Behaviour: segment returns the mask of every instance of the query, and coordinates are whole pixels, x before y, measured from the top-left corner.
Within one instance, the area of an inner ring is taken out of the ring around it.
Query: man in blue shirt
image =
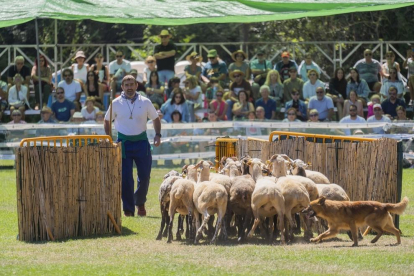
[[[75,104],[69,100],[65,99],[65,92],[63,87],[60,87],[56,88],[56,95],[57,101],[52,104],[52,108],[51,108],[54,114],[54,117],[60,122],[69,122],[71,119],[75,111]]]
[[[396,109],[398,106],[402,106],[406,109],[406,105],[405,102],[397,97],[397,89],[395,86],[391,86],[388,91],[389,97],[389,98],[383,101],[381,105],[384,114],[392,120],[396,118],[397,118],[397,114]]]
[[[203,76],[209,79],[209,80],[213,77],[214,77],[218,78],[220,83],[222,87],[226,86],[227,82],[227,76],[228,70],[226,64],[222,61],[218,59],[217,51],[214,49],[209,51],[207,56],[209,60],[210,61],[205,64],[203,71]]]
[[[315,109],[318,111],[319,115],[319,121],[331,121],[332,118],[334,113],[334,107],[333,102],[331,98],[325,96],[325,92],[324,88],[320,87],[319,86],[316,90],[316,96],[311,97],[309,101],[308,108],[308,115],[310,111],[310,110]]]
[[[265,118],[269,120],[273,120],[275,119],[276,109],[276,101],[270,98],[269,99],[270,90],[269,86],[265,85],[262,85],[260,89],[260,93],[262,97],[256,101],[256,107],[260,106],[264,108],[265,112]]]

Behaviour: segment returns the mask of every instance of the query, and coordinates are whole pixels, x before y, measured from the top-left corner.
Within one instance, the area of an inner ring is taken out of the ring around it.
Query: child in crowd
[[[375,104],[379,104],[381,103],[380,98],[380,96],[376,94],[375,94],[371,97],[371,101],[368,104],[368,108],[367,119],[372,116],[374,115],[373,108],[373,107]]]

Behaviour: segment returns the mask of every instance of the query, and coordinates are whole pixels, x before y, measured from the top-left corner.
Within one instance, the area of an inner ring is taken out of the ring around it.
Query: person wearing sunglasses
[[[287,109],[286,116],[286,118],[281,121],[284,122],[301,122],[298,118],[297,120],[296,112],[297,114],[297,109],[293,107],[289,107],[291,108]]]
[[[388,92],[390,87],[392,86],[396,88],[397,90],[398,98],[402,98],[405,91],[405,87],[403,82],[400,80],[398,71],[396,68],[392,68],[389,70],[389,74],[388,78],[384,79],[383,82],[380,92],[383,98],[387,98],[389,97]]]
[[[104,91],[104,86],[99,84],[99,79],[98,75],[95,74],[95,71],[90,70],[87,75],[87,79],[86,83],[84,87],[84,92],[87,98],[90,97],[94,97],[94,105],[100,109],[103,109],[103,100],[102,102]]]
[[[58,87],[62,87],[64,90],[66,99],[74,103],[77,111],[80,111],[80,98],[82,91],[81,85],[78,81],[74,80],[74,74],[72,70],[68,68],[63,70],[62,74],[63,78],[63,80],[59,82]]]
[[[109,64],[109,72],[111,81],[110,85],[111,89],[114,93],[118,92],[122,90],[121,86],[122,84],[123,77],[127,75],[131,70],[131,66],[130,62],[124,59],[124,55],[122,51],[118,50],[115,55],[116,59]]]
[[[319,114],[317,109],[313,109],[309,111],[309,118],[308,122],[319,122]]]
[[[11,115],[12,120],[7,124],[25,124],[27,123],[23,120],[22,119],[22,113],[18,110],[13,110],[12,114]]]
[[[182,116],[182,120],[185,122],[189,122],[190,120],[190,113],[188,105],[183,92],[181,88],[176,88],[172,91],[172,95],[171,99],[166,101],[166,103],[161,106],[161,110],[164,115],[164,119],[169,123],[173,122],[172,121],[172,117],[171,116],[174,111],[179,111]]]
[[[384,76],[384,74],[381,65],[379,61],[372,58],[373,53],[370,49],[366,49],[364,52],[364,58],[356,62],[354,66],[353,67],[357,69],[360,73],[360,78],[365,80],[367,83],[369,87],[370,91],[372,91],[373,87],[376,82],[381,81],[381,77],[380,79],[379,76]]]
[[[75,104],[71,101],[65,98],[65,89],[62,87],[58,87],[55,92],[56,96],[56,101],[53,103],[51,108],[53,113],[56,120],[60,122],[69,122],[72,118],[72,117],[75,112]]]
[[[361,123],[365,123],[366,121],[363,117],[359,116],[358,115],[358,108],[356,105],[352,104],[349,107],[349,115],[341,119],[339,123],[344,124]],[[343,130],[345,135],[351,135],[351,129],[348,128]]]
[[[382,122],[391,123],[391,121],[389,117],[385,116],[383,116],[383,112],[381,104],[376,104],[373,106],[374,114],[374,115],[367,119],[367,123],[375,123]],[[376,134],[384,134],[385,132],[384,127],[380,126],[381,127],[376,127],[372,129],[372,132]]]
[[[387,51],[385,55],[386,60],[384,64],[383,62],[382,68],[383,72],[383,76],[387,78],[389,77],[389,71],[391,68],[395,68],[399,74],[401,70],[399,63],[395,61],[395,56],[394,52],[390,51]]]
[[[381,106],[384,113],[387,116],[391,119],[397,118],[397,114],[396,109],[398,106],[402,106],[406,109],[406,102],[398,97],[397,87],[391,86],[388,91],[388,98],[382,102]]]
[[[145,85],[149,82],[150,78],[150,75],[152,72],[157,70],[156,65],[156,61],[154,57],[152,56],[147,56],[146,60],[145,58],[145,63],[147,67],[145,68],[144,69],[143,80],[143,84]]]
[[[349,98],[350,92],[350,91],[354,90],[357,93],[358,99],[362,102],[363,106],[366,106],[368,101],[368,97],[370,92],[370,89],[368,84],[360,75],[359,70],[351,66],[350,71],[350,77],[347,86],[346,90],[347,94],[347,98]]]
[[[283,84],[284,96],[284,101],[287,102],[292,100],[292,96],[291,95],[294,90],[295,90],[299,93],[301,101],[302,99],[303,101],[303,88],[304,82],[302,79],[298,78],[298,75],[297,68],[293,66],[293,67],[289,68],[289,75],[290,77],[286,80],[285,80]]]
[[[287,51],[283,52],[282,52],[281,56],[282,60],[275,64],[274,69],[278,71],[281,77],[282,82],[283,82],[290,77],[289,75],[289,71],[291,67],[296,67],[294,68],[298,69],[298,66],[294,59],[290,59],[290,53]]]
[[[233,52],[231,56],[234,62],[229,65],[229,74],[235,70],[239,70],[243,72],[244,76],[247,81],[250,79],[250,71],[249,64],[246,60],[247,58],[247,54],[242,50],[238,50],[234,52]],[[234,81],[234,79],[231,79],[231,74],[230,77],[231,81]]]
[[[191,64],[186,65],[184,69],[184,71],[187,79],[188,78],[192,76],[196,76],[196,77],[199,82],[201,77],[202,71],[201,63],[202,61],[202,56],[200,55],[196,52],[192,52],[190,55],[186,56],[186,60]]]
[[[83,51],[78,51],[75,56],[74,61],[75,59],[75,64],[72,64],[71,68],[74,73],[74,79],[78,81],[81,85],[83,88],[87,80],[87,73],[89,70],[89,64],[85,63],[86,59],[86,57]]]
[[[16,56],[14,61],[14,65],[10,66],[7,73],[7,77],[8,89],[12,86],[14,85],[13,80],[13,79],[16,74],[20,74],[23,78],[23,82],[21,83],[27,87],[31,86],[30,85],[31,72],[28,66],[25,65],[25,60],[23,56]]]
[[[103,91],[109,91],[109,79],[110,79],[108,66],[103,65],[104,58],[102,54],[98,52],[95,57],[95,64],[91,65],[90,70],[91,71],[92,71],[98,76],[99,80],[99,85],[103,87]]]
[[[304,59],[300,64],[298,69],[299,75],[302,79],[304,82],[308,81],[307,72],[312,69],[316,70],[319,74],[321,74],[321,70],[318,64],[312,60],[312,56],[310,53],[306,53],[304,57]]]
[[[204,68],[202,73],[204,77],[208,79],[209,81],[212,77],[216,77],[219,80],[220,86],[224,87],[226,86],[227,87],[228,82],[227,77],[228,71],[226,63],[224,61],[220,60],[216,49],[211,49],[213,50],[209,50],[207,56],[209,61],[204,65]]]
[[[300,99],[300,94],[296,89],[292,89],[291,96],[292,100],[288,101],[285,105],[286,112],[285,114],[285,118],[288,118],[288,115],[289,109],[293,107],[295,110],[296,114],[295,118],[296,118],[302,121],[306,121],[307,119],[307,107],[305,103],[301,100]]]
[[[8,98],[9,107],[12,114],[13,109],[14,110],[19,110],[21,113],[22,118],[24,121],[24,113],[26,109],[30,109],[30,108],[27,97],[29,96],[28,93],[28,89],[26,86],[22,85],[23,79],[21,75],[20,74],[16,74],[14,78],[14,85],[10,88]]]
[[[317,87],[316,90],[316,96],[311,97],[309,101],[308,108],[308,113],[311,114],[310,111],[314,109],[316,109],[319,115],[319,121],[331,121],[334,113],[334,107],[332,99],[326,96],[325,95],[325,91],[323,87]]]
[[[249,82],[245,80],[243,72],[237,69],[232,72],[231,73],[231,77],[235,80],[231,83],[230,88],[230,98],[226,101],[229,107],[228,111],[227,112],[227,118],[232,121],[233,114],[232,110],[234,105],[238,100],[238,97],[239,91],[244,91],[247,95],[247,101],[252,101],[256,98],[252,97],[252,90],[251,86]],[[256,99],[260,99],[260,95],[258,95]]]
[[[47,105],[50,95],[52,91],[52,72],[44,55],[39,55],[39,63],[36,57],[34,65],[32,69],[31,76],[35,89],[35,108],[40,105],[40,91],[39,87],[38,68],[40,67],[41,76],[40,83],[42,90],[42,104],[43,106]],[[40,110],[43,107],[39,107]]]
[[[209,105],[210,109],[211,110],[215,113],[218,119],[218,120],[223,121],[227,120],[227,115],[228,106],[227,102],[223,100],[223,95],[224,93],[222,88],[220,86],[218,91],[217,89],[217,91],[215,97],[216,98],[212,100]]]
[[[162,30],[159,35],[160,39],[161,39],[161,43],[155,46],[153,55],[156,60],[157,70],[159,74],[160,80],[163,84],[168,83],[169,80],[174,77],[175,73],[175,56],[177,51],[177,47],[171,40],[170,42],[171,35],[168,30]]]

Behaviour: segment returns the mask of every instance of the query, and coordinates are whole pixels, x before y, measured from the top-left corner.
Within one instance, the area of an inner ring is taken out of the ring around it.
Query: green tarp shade
[[[349,1],[339,0],[229,0],[22,0],[2,0],[4,6],[0,11],[0,27],[5,27],[27,22],[37,17],[65,20],[78,20],[89,19],[102,22],[115,23],[162,25],[184,25],[200,23],[234,23],[257,22],[292,19],[310,16],[324,16],[345,13],[394,9],[414,5],[414,0],[353,0]]]

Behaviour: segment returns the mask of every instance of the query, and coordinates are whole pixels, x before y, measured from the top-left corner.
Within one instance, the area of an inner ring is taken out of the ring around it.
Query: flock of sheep
[[[295,224],[294,215],[298,212],[304,232],[305,239],[312,238],[311,224],[313,219],[300,212],[309,206],[310,202],[322,196],[332,200],[349,201],[349,197],[343,189],[337,184],[332,184],[326,176],[316,171],[306,170],[307,166],[302,160],[293,160],[283,154],[275,154],[266,162],[256,158],[243,157],[240,161],[233,157],[229,158],[223,157],[220,161],[220,168],[219,173],[209,173],[213,165],[211,161],[201,161],[195,165],[185,165],[181,176],[177,171],[170,171],[164,178],[159,191],[159,198],[162,218],[157,240],[167,237],[170,243],[173,238],[172,230],[175,212],[179,214],[176,239],[180,240],[184,230],[184,222],[188,222],[185,237],[197,244],[204,235],[214,244],[218,238],[227,239],[228,233],[237,232],[238,241],[242,243],[257,233],[265,236],[272,244],[280,233],[280,244],[293,241]],[[214,227],[214,215],[218,216]]]

